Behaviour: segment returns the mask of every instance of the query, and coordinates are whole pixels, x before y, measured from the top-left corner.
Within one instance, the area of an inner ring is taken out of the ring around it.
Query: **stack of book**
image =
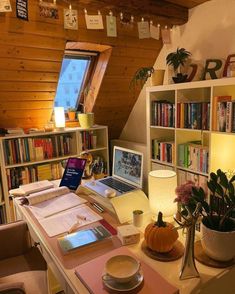
[[[81,131],[80,136],[81,136],[82,148],[83,151],[90,149],[92,149],[96,148],[96,140],[97,136],[95,135],[94,131]]]
[[[175,162],[174,158],[175,150],[175,145],[173,141],[163,141],[160,139],[153,139],[152,142],[152,159],[157,159],[157,160],[173,164]]]
[[[210,102],[189,102],[187,103],[177,103],[177,127],[179,128],[200,129],[205,130],[209,130],[210,114]]]
[[[215,131],[224,132],[235,132],[235,101],[232,101],[232,96],[217,96],[213,98],[213,128],[211,128]]]
[[[175,123],[175,107],[174,103],[172,103],[166,100],[155,100],[157,101],[152,101],[152,125],[154,126],[173,127],[174,127]]]
[[[182,167],[190,169],[194,171],[204,173],[208,173],[208,166],[209,156],[208,147],[206,146],[201,145],[201,141],[192,141],[194,142],[190,142],[178,145],[178,165]]]

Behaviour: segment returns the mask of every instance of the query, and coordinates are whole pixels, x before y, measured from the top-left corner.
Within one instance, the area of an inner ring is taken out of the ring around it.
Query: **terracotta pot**
[[[219,261],[228,261],[235,257],[235,230],[233,231],[226,232],[222,232],[210,229],[205,225],[202,220],[202,239],[201,241],[203,249],[208,256],[213,259]]]
[[[76,112],[71,112],[69,111],[67,112],[69,120],[71,121],[75,120]]]

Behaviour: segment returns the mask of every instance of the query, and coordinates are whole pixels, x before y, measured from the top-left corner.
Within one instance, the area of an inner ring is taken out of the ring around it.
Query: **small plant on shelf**
[[[154,68],[152,67],[140,67],[135,73],[130,83],[130,88],[134,88],[138,85],[143,86],[149,77],[151,77],[152,73],[154,72]]]
[[[69,107],[67,110],[68,117],[70,121],[71,121],[75,120],[76,116],[77,109],[72,107]]]
[[[178,83],[185,82],[187,78],[187,74],[183,74],[181,71],[186,62],[191,55],[191,53],[184,48],[176,48],[178,49],[174,52],[169,53],[166,58],[166,64],[172,66],[175,72],[176,76],[172,78],[175,83]]]

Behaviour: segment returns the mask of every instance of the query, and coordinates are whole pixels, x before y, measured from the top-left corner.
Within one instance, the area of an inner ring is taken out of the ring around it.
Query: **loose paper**
[[[150,25],[150,36],[151,38],[159,40],[160,38],[160,26],[155,26],[151,24]]]
[[[161,32],[163,44],[171,44],[171,33],[170,29],[165,28],[161,30]]]
[[[108,14],[106,17],[107,32],[107,36],[112,37],[117,37],[116,19],[116,17],[112,15],[109,16]]]
[[[28,1],[26,0],[16,0],[16,12],[17,18],[21,18],[20,19],[28,21]]]
[[[85,14],[85,18],[87,29],[102,29],[104,28],[103,24],[102,15],[89,15]]]
[[[11,12],[12,10],[10,2],[10,0],[3,0],[1,1],[0,2],[0,12]]]
[[[64,27],[65,29],[78,30],[78,15],[77,10],[68,9],[64,9]]]
[[[150,22],[144,21],[140,21],[142,22],[138,22],[138,29],[139,35],[139,39],[150,38],[149,23]]]
[[[40,16],[47,18],[57,19],[59,18],[58,9],[56,5],[52,3],[50,3],[40,2],[39,5],[39,12]]]

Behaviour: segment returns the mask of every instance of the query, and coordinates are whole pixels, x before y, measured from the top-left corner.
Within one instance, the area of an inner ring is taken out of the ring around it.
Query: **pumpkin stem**
[[[156,226],[161,227],[166,227],[166,222],[164,222],[162,218],[163,216],[162,212],[159,212],[158,214],[158,218],[156,223],[155,224]]]

